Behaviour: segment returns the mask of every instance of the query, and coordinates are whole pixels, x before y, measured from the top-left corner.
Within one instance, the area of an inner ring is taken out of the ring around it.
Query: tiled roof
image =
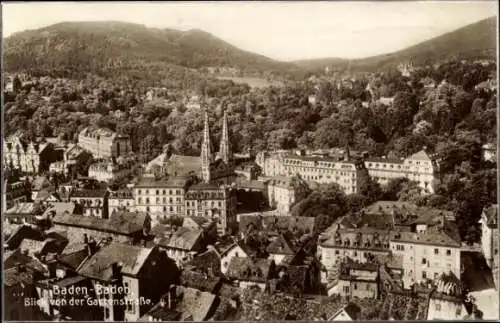
[[[252,224],[258,228],[265,230],[271,231],[275,231],[279,229],[284,230],[289,230],[293,231],[296,230],[305,234],[311,233],[314,231],[315,223],[315,218],[313,217],[280,216],[266,216],[244,215],[239,216],[239,224],[240,232],[246,232],[248,227]]]
[[[21,284],[25,286],[29,286],[34,284],[34,278],[32,273],[28,271],[26,271],[18,272],[17,268],[13,268],[7,269],[3,271],[3,282],[4,286],[8,287],[12,287],[16,285]]]
[[[104,189],[77,189],[71,192],[71,198],[103,198],[107,195],[108,191]]]
[[[427,153],[423,150],[420,151],[414,154],[407,158],[408,159],[414,160],[427,161],[432,161],[432,160]]]
[[[270,254],[290,255],[294,255],[298,249],[293,243],[287,239],[284,235],[280,234],[272,239],[266,250]]]
[[[169,307],[165,304],[159,302],[149,310],[147,314],[143,317],[141,317],[140,321],[149,321],[148,316],[150,316],[155,319],[157,319],[161,321],[179,321],[182,315],[182,313],[177,310],[168,308]]]
[[[45,216],[52,213],[50,212],[55,212],[55,214],[61,214],[63,213],[74,214],[75,208],[76,210],[76,205],[72,202],[54,202],[56,203],[51,203],[50,205],[44,213],[44,217]]]
[[[33,191],[39,191],[42,189],[51,185],[50,182],[47,177],[43,176],[38,176],[32,181],[31,186]]]
[[[70,269],[76,270],[83,262],[89,256],[89,252],[85,244],[81,243],[82,244],[73,244],[66,247],[58,258],[59,263],[63,265],[72,268]]]
[[[43,232],[30,226],[22,225],[17,228],[9,237],[5,242],[11,249],[17,248],[21,244],[22,240],[26,239],[30,239],[42,241],[44,238]]]
[[[112,265],[117,264],[121,266],[121,273],[126,275],[137,276],[148,258],[151,254],[152,249],[118,243],[113,243],[103,247],[84,263],[78,271],[80,275],[87,277],[94,278],[106,281],[112,278]]]
[[[169,236],[171,237],[166,236],[160,237],[156,240],[158,245],[164,247],[178,249],[188,251],[193,251],[202,236],[203,230],[193,230],[181,227]]]
[[[219,275],[221,272],[220,267],[221,269],[221,259],[218,253],[214,250],[208,250],[200,254],[197,254],[192,260],[185,264],[185,267],[191,266],[192,267],[199,271],[202,271],[209,274],[210,270],[214,275]]]
[[[402,164],[404,163],[404,159],[391,158],[377,157],[370,157],[365,159],[365,166],[367,162],[368,163],[378,163],[397,164]],[[370,168],[370,166],[366,166],[369,168]]]
[[[214,293],[219,286],[221,282],[221,278],[213,276],[208,276],[198,272],[187,270],[183,270],[181,277],[181,284],[184,286],[194,288],[206,292]]]
[[[267,281],[269,277],[271,268],[273,261],[269,259],[255,259],[247,258],[233,257],[230,263],[228,268],[227,275],[230,278],[245,281],[250,281],[263,283]]]
[[[114,138],[116,137],[116,133],[111,130],[107,128],[85,127],[80,133],[80,135],[88,137],[89,136],[99,136],[103,137]]]
[[[67,226],[81,227],[101,231],[115,233],[125,235],[130,235],[139,231],[142,231],[147,222],[148,216],[146,212],[114,212],[109,219],[104,219],[95,217],[79,216],[68,214],[58,214],[53,218],[52,223]]]
[[[181,306],[180,306],[182,314],[183,319],[185,320],[191,316],[193,321],[201,321],[206,320],[208,316],[212,309],[216,299],[216,295],[207,292],[203,292],[196,289],[191,288],[183,288],[183,294]]]
[[[189,179],[182,177],[165,177],[163,178],[145,177],[140,178],[138,183],[136,183],[134,187],[139,188],[164,188],[162,187],[171,188],[185,188]]]
[[[216,242],[214,246],[218,253],[222,256],[229,251],[238,244],[235,238],[231,236],[227,235]]]
[[[457,248],[461,247],[461,242],[459,234],[456,227],[449,222],[443,230],[441,226],[428,228],[424,233],[404,232],[395,233],[390,239],[394,241],[409,242],[417,244],[425,244],[430,245],[445,246]]]
[[[167,163],[167,169],[168,173],[179,176],[187,175],[192,173],[197,174],[201,171],[201,157],[197,156],[188,156],[176,155],[172,155]]]

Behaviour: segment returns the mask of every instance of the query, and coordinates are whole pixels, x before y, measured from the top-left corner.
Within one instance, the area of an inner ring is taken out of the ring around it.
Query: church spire
[[[220,158],[228,165],[231,160],[231,154],[229,140],[228,126],[227,117],[227,111],[225,110],[224,109],[223,116],[222,134],[221,138],[219,152]]]
[[[212,161],[210,135],[209,131],[208,114],[206,108],[203,109],[204,117],[204,125],[203,140],[201,152],[202,172],[202,177],[203,181],[208,183],[210,180],[210,165]]]

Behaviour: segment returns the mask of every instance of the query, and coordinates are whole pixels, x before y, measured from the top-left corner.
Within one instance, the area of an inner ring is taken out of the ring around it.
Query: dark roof
[[[280,234],[272,239],[266,250],[270,254],[293,255],[298,251],[298,248],[282,234]]]
[[[233,249],[237,244],[237,240],[233,237],[229,235],[228,235],[221,238],[216,242],[214,246],[218,253],[222,256],[229,251]]]
[[[119,264],[121,267],[121,273],[126,275],[137,276],[145,263],[151,254],[152,249],[118,243],[113,243],[103,247],[85,262],[78,271],[80,275],[91,278],[95,278],[100,280],[107,281],[112,278],[112,264]]]
[[[71,250],[67,251],[66,248],[63,252],[58,258],[58,262],[63,265],[72,269],[72,270],[76,270],[85,260],[89,256],[89,252],[86,245],[82,244],[81,243],[82,248],[75,250]]]
[[[181,277],[181,284],[184,286],[194,288],[206,292],[215,293],[220,285],[221,281],[221,277],[210,276],[197,272],[189,270],[183,270]]]
[[[22,241],[25,239],[39,240],[40,241],[44,240],[44,236],[43,232],[30,226],[22,225],[17,228],[10,236],[5,242],[7,244],[8,248],[13,249],[18,248]]]
[[[214,250],[209,250],[202,253],[198,254],[189,261],[185,266],[186,267],[190,266],[197,269],[198,271],[202,271],[209,274],[210,269],[214,275],[220,275],[220,263],[221,259],[218,253]]]
[[[239,226],[240,232],[246,232],[250,224],[267,231],[288,230],[292,231],[296,230],[300,233],[306,234],[314,232],[315,224],[315,217],[306,217],[284,216],[267,216],[245,215],[240,215],[239,220]]]
[[[271,273],[270,271],[273,263],[273,261],[269,259],[255,259],[247,258],[233,257],[230,263],[228,268],[227,275],[229,278],[246,281],[250,281],[263,283],[267,281]]]
[[[134,187],[137,188],[186,188],[188,181],[188,179],[184,177],[166,177],[162,178],[148,177],[141,177]]]
[[[124,235],[130,235],[143,230],[148,218],[147,212],[133,212],[123,211],[121,212],[114,212],[109,219],[104,219],[95,217],[77,216],[69,214],[57,214],[52,221],[55,224],[73,227],[80,227],[100,231],[114,233]]]
[[[29,271],[24,270],[24,271],[19,272],[17,268],[13,267],[15,268],[5,269],[3,272],[3,282],[4,286],[8,287],[12,287],[16,285],[21,284],[25,286],[29,286],[34,284],[34,280],[33,273]]]
[[[425,232],[421,233],[407,232],[403,232],[395,233],[390,240],[406,242],[410,242],[418,244],[423,244],[445,246],[457,248],[461,247],[461,241],[458,229],[455,224],[449,223],[443,228],[439,226],[428,228]]]
[[[365,162],[385,163],[399,164],[403,164],[404,163],[404,159],[391,158],[375,157],[370,157],[365,159]]]
[[[105,198],[108,193],[108,191],[104,189],[76,189],[71,192],[71,198]]]
[[[109,198],[116,199],[133,199],[133,194],[132,189],[130,189],[126,188],[128,189],[123,189],[116,191],[114,191],[110,192],[110,194]]]
[[[161,321],[179,321],[181,317],[182,313],[175,309],[171,309],[163,302],[159,302],[149,310],[145,316],[150,316]],[[141,321],[148,321],[147,317],[143,319],[141,317]]]
[[[159,246],[177,249],[189,251],[193,251],[195,247],[196,247],[202,236],[203,230],[193,230],[186,228],[179,228],[169,236],[161,236],[157,238],[157,243]]]

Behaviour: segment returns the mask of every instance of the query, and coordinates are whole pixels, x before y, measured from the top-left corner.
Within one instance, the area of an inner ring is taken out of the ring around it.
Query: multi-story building
[[[397,178],[407,178],[410,180],[418,182],[421,188],[423,193],[430,194],[434,193],[434,184],[438,170],[438,166],[435,160],[434,161],[424,149],[404,159],[372,158],[365,159],[365,166],[368,170],[370,176],[381,184],[387,184],[389,180]]]
[[[14,135],[5,139],[3,143],[3,150],[2,152],[4,160],[5,169],[17,169],[24,173],[35,174],[48,170],[50,163],[58,159],[59,155],[55,152],[53,144],[46,142],[28,142],[23,139],[21,135]]]
[[[341,264],[339,278],[335,293],[350,298],[377,298],[379,293],[378,291],[379,279],[378,267],[376,264],[366,263],[360,263],[348,261]]]
[[[268,194],[269,205],[274,209],[276,209],[279,215],[290,215],[291,207],[297,202],[304,198],[308,191],[307,183],[296,177],[272,177],[266,181]]]
[[[78,138],[78,145],[87,150],[96,158],[101,159],[101,158],[105,159],[113,157],[117,157],[128,154],[132,151],[131,147],[130,138],[127,136],[120,135],[106,128],[95,128],[87,127],[80,132]]]
[[[70,201],[75,203],[81,207],[83,211],[83,215],[97,217],[105,219],[109,217],[108,210],[108,200],[109,192],[104,189],[75,189],[71,193]]]
[[[413,283],[436,279],[442,274],[447,274],[452,273],[457,277],[461,277],[461,242],[456,225],[448,220],[443,215],[443,220],[439,224],[420,229],[420,232],[399,232],[394,234],[391,238],[390,245],[390,249],[393,254],[402,256],[404,272],[403,275],[403,282],[405,287],[411,286]]]
[[[185,197],[185,208],[187,216],[197,216],[212,219],[216,222],[218,234],[224,234],[234,229],[236,224],[236,205],[237,207],[236,195],[232,193],[228,187],[220,186],[215,184],[203,183],[200,183],[192,186],[187,191]]]
[[[289,152],[285,151],[278,151],[276,152],[259,152],[256,157],[256,162],[261,168],[265,176],[273,177],[274,176],[284,176],[286,173],[284,166],[283,161],[284,156]]]
[[[185,196],[189,182],[188,178],[180,177],[169,177],[165,178],[143,177],[134,185],[133,190],[136,209],[139,211],[147,212],[151,215],[153,223],[157,223],[159,219],[166,218],[170,216],[182,216],[186,215],[185,204]]]
[[[499,262],[498,257],[499,242],[498,240],[499,236],[498,227],[498,205],[494,204],[485,208],[482,213],[480,223],[481,223],[482,231],[481,244],[484,256],[490,268],[498,267]]]
[[[113,243],[102,248],[88,259],[78,270],[78,274],[91,279],[96,295],[96,301],[101,300],[97,305],[102,307],[104,321],[136,321],[143,315],[160,299],[162,291],[174,281],[177,270],[170,259],[156,247],[147,248],[117,243]],[[140,297],[144,298],[147,302],[139,302]],[[119,301],[123,302],[124,306],[120,305]],[[119,300],[115,304],[114,300]]]
[[[131,174],[132,174],[133,170],[128,165],[124,164],[120,164],[110,161],[104,162],[98,162],[91,165],[88,170],[88,177],[95,179],[100,182],[109,182],[113,180],[118,178],[122,178]]]
[[[49,170],[52,172],[61,173],[67,175],[75,173],[76,174],[86,175],[88,170],[89,165],[92,163],[92,155],[87,151],[81,147],[73,144],[68,146],[63,153],[63,160],[55,162],[50,164]]]
[[[135,201],[133,195],[132,189],[121,189],[123,190],[114,191],[110,192],[108,200],[108,213],[110,216],[113,212],[118,211],[135,211]]]
[[[19,181],[10,183],[6,179],[4,182],[4,189],[3,193],[5,201],[4,201],[2,206],[4,211],[10,208],[15,205],[23,202],[27,202],[30,197],[31,193],[31,186],[29,182],[23,181]]]

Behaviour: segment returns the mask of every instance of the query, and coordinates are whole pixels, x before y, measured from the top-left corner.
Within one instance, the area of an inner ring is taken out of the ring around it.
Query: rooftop
[[[142,177],[134,187],[137,188],[164,188],[162,187],[171,188],[185,188],[188,182],[188,179],[184,177],[165,177],[161,178],[147,177]]]
[[[157,237],[157,244],[160,246],[170,248],[183,250],[188,251],[193,251],[202,236],[203,232],[202,230],[194,230],[183,227],[179,228],[169,236],[170,235]]]
[[[255,259],[247,258],[233,257],[228,267],[227,276],[233,279],[247,281],[262,282],[266,282],[269,277],[273,261],[269,259]]]
[[[139,231],[142,231],[147,221],[148,217],[147,213],[143,212],[133,212],[123,211],[121,212],[114,212],[109,219],[105,219],[94,217],[83,217],[65,213],[56,215],[52,221],[55,224],[67,226],[81,227],[101,231],[115,233],[125,235],[130,235]]]
[[[144,264],[151,254],[152,248],[146,248],[118,243],[113,243],[103,247],[98,251],[80,267],[78,271],[80,275],[105,281],[111,280],[113,275],[112,268],[113,264],[121,265],[121,273],[125,275],[134,276],[138,276]]]

